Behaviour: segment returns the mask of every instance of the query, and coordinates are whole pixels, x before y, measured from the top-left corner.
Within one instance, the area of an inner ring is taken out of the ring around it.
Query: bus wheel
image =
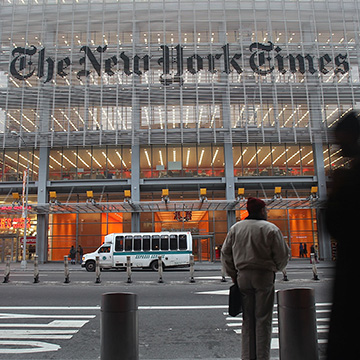
[[[158,271],[158,260],[154,260],[150,265],[150,268],[154,271]],[[165,267],[163,262],[162,261],[162,265],[163,271]]]
[[[91,260],[92,261],[87,261],[85,267],[88,272],[94,272],[95,270],[95,262]]]

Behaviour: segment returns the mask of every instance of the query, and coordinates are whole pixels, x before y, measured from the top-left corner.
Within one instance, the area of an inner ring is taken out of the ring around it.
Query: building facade
[[[269,219],[281,228],[292,250],[292,257],[298,257],[300,244],[306,244],[309,252],[313,244],[318,250],[321,258],[331,259],[331,242],[324,228],[321,201],[326,198],[327,185],[333,169],[347,164],[332,140],[332,128],[343,114],[355,108],[360,100],[359,67],[360,5],[357,0],[250,1],[212,0],[117,1],[113,0],[0,0],[0,203],[0,262],[9,254],[14,262],[21,260],[25,226],[28,257],[38,253],[40,261],[61,260],[72,245],[91,251],[102,243],[104,235],[111,232],[134,231],[190,230],[194,237],[194,252],[198,260],[216,260],[228,229],[234,222],[246,217],[245,198],[251,195],[266,199],[270,210]],[[28,220],[24,220],[26,202]]]

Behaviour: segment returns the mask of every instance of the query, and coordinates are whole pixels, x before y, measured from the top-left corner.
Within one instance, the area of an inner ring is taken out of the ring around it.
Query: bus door
[[[103,246],[99,248],[98,253],[101,267],[111,267],[112,265],[112,259],[113,255],[111,251],[111,247],[110,244],[104,244]]]

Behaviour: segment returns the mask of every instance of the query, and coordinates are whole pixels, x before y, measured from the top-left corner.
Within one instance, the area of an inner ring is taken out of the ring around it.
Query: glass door
[[[16,261],[17,259],[17,255],[16,238],[7,237],[1,238],[0,239],[0,261],[5,263],[7,255],[10,255],[10,261]]]
[[[214,249],[214,236],[212,235],[192,235],[193,239],[193,250],[194,260],[199,262],[206,261],[213,261],[215,260]]]

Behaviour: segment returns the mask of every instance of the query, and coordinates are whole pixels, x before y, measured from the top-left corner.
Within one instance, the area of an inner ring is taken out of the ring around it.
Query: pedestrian
[[[76,264],[76,253],[77,253],[73,245],[72,245],[70,250],[69,255],[71,262],[71,264]]]
[[[275,225],[267,221],[267,212],[264,201],[250,197],[247,202],[247,208],[249,215],[246,219],[238,222],[230,228],[222,248],[222,262],[226,272],[239,287],[242,296],[243,310],[242,345],[242,360],[269,360],[272,329],[272,317],[274,301],[274,290],[275,272],[285,269],[289,256],[289,249],[279,228]]]
[[[83,249],[81,245],[78,245],[78,249],[77,251],[79,255],[79,262],[81,265],[83,254]]]
[[[307,258],[307,245],[305,242],[303,245],[303,253],[305,258]]]
[[[354,327],[360,320],[360,313],[359,300],[356,293],[360,275],[359,261],[360,247],[360,242],[357,236],[359,230],[360,208],[360,148],[359,144],[360,132],[359,113],[350,111],[339,119],[334,132],[336,142],[340,145],[342,156],[347,158],[348,168],[342,167],[333,172],[326,207],[326,222],[329,233],[337,241],[337,255],[335,269],[335,277],[333,287],[332,312],[331,313],[327,352],[327,360],[360,359],[360,348],[358,342],[358,332]]]
[[[318,247],[319,246],[315,245],[315,259],[316,263],[319,263],[318,256]]]
[[[300,258],[302,258],[304,253],[303,250],[303,245],[304,244],[300,243],[299,248],[299,254]]]
[[[314,254],[314,258],[315,262],[317,262],[316,259],[317,261],[316,257],[314,244],[312,244],[310,248],[310,254]],[[312,260],[310,255],[310,263],[312,263]]]

